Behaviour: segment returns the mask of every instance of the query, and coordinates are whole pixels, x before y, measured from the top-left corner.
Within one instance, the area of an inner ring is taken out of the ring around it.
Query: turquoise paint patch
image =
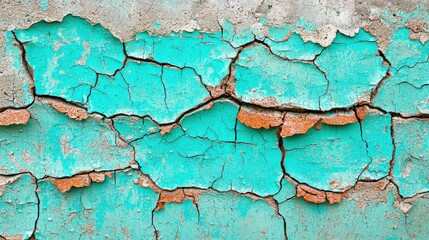
[[[206,99],[210,97],[210,94],[201,82],[199,76],[190,68],[179,69],[146,62],[142,62],[128,61],[125,67],[115,77],[99,76],[97,85],[93,89],[87,105],[89,112],[98,112],[110,117],[117,114],[121,114],[143,116],[150,115],[157,123],[166,123],[173,122],[184,112],[198,105]]]
[[[19,40],[24,43],[27,56],[27,60],[30,66],[34,71],[34,81],[37,94],[55,96],[71,101],[82,103],[86,102],[90,89],[96,83],[96,73],[105,74],[112,74],[117,70],[122,67],[125,57],[122,43],[117,39],[107,30],[99,24],[91,25],[88,21],[81,18],[69,15],[64,18],[62,22],[54,22],[50,23],[42,21],[31,26],[29,29],[16,31],[16,35]]]
[[[309,42],[304,42],[300,35],[296,34],[292,34],[286,41],[282,41],[278,42],[268,39],[264,40],[270,47],[273,53],[283,58],[286,58],[290,60],[314,60],[318,54],[320,54],[323,49],[321,45],[315,43]]]
[[[429,55],[429,44],[423,44],[416,40],[412,40],[409,38],[410,30],[405,28],[402,28],[395,31],[392,36],[391,41],[386,51],[386,56],[394,69],[397,70],[405,66],[412,67],[416,64],[420,62],[427,62]]]
[[[269,27],[269,39],[276,42],[285,41],[288,37],[290,35],[294,33],[296,29],[295,28],[294,26],[286,25],[282,27]]]
[[[229,73],[229,66],[232,60],[236,55],[237,51],[226,42],[221,40],[221,32],[213,33],[204,33],[196,31],[194,32],[186,32],[172,33],[168,36],[152,36],[145,32],[137,34],[136,39],[125,43],[127,54],[132,57],[147,59],[151,59],[158,62],[171,64],[181,68],[186,67],[193,68],[201,78],[203,83],[210,86],[217,86]]]
[[[429,61],[429,44],[422,44],[418,41],[408,39],[410,30],[403,28],[398,30],[394,33],[389,46],[386,52],[386,56],[390,61],[392,65],[392,76],[385,81],[381,87],[374,101],[375,105],[380,107],[387,111],[398,112],[406,115],[410,114],[429,113],[429,97],[428,93],[429,89]]]
[[[394,139],[396,148],[395,155],[395,164],[393,168],[393,172],[394,180],[398,186],[401,196],[406,197],[411,197],[418,193],[429,191],[429,185],[427,180],[429,165],[429,123],[423,120],[413,119],[406,120],[397,118],[395,118],[393,124],[394,134],[395,138]]]
[[[133,171],[128,173],[120,172],[113,174],[112,178],[106,177],[105,181],[101,183],[93,183],[88,187],[78,189],[74,188],[65,194],[60,192],[49,180],[39,182],[40,213],[36,235],[36,239],[51,239],[56,238],[79,239],[77,238],[86,239],[103,238],[112,239],[153,239],[155,230],[152,226],[152,210],[155,208],[158,196],[153,190],[136,185],[134,182],[138,173]]]
[[[144,173],[149,175],[163,189],[174,189],[178,187],[194,187],[207,188],[212,187],[221,191],[226,191],[231,189],[241,192],[253,192],[259,195],[265,196],[277,193],[279,189],[279,183],[282,176],[281,163],[281,152],[277,145],[277,139],[275,133],[275,129],[263,130],[252,129],[236,121],[236,116],[238,112],[238,106],[228,101],[219,101],[209,110],[201,110],[183,118],[180,122],[180,126],[174,128],[168,133],[164,135],[158,133],[147,136],[133,144],[136,150],[136,159],[140,164]]]
[[[389,168],[389,159],[391,158],[393,149],[390,136],[390,118],[378,115],[369,115],[362,122],[362,133],[358,122],[342,126],[337,126],[323,125],[322,130],[310,129],[306,135],[296,135],[282,139],[286,153],[284,164],[287,172],[292,177],[301,183],[305,183],[313,187],[324,190],[342,191],[354,186],[360,175],[367,166],[371,166],[368,171],[364,176],[371,179],[376,179],[386,176]]]
[[[261,200],[256,201],[246,197],[231,193],[225,193],[205,192],[199,197],[197,201],[199,213],[191,201],[187,200],[180,204],[174,203],[166,205],[165,210],[155,211],[154,218],[154,223],[159,232],[159,237],[163,239],[185,238],[188,239],[284,239],[283,221],[281,217],[275,214],[274,209],[270,207],[267,203]]]
[[[312,22],[304,18],[300,18],[302,17],[298,18],[297,23],[297,27],[303,28],[304,30],[311,31],[316,31],[317,29]]]
[[[35,179],[29,175],[26,174],[14,177],[13,176],[9,177],[2,176],[0,181],[4,189],[1,189],[0,196],[0,235],[6,239],[29,239],[33,232],[38,212],[38,206],[37,208],[38,200],[36,194],[36,186]]]
[[[377,180],[387,176],[390,167],[390,163],[392,159],[393,151],[394,147],[392,142],[391,125],[392,120],[390,114],[378,114],[369,112],[361,123],[362,131],[362,137],[368,147],[366,148],[368,156],[370,159],[370,163],[367,168],[360,177],[360,180]]]
[[[43,10],[46,11],[49,9],[49,1],[47,0],[39,0],[38,6]]]
[[[320,99],[320,110],[328,110],[334,108],[347,107],[351,106],[355,103],[369,101],[371,92],[378,84],[386,74],[388,67],[382,65],[383,61],[382,57],[378,55],[378,49],[375,38],[361,29],[357,35],[352,38],[338,33],[332,44],[323,51],[320,56],[316,59],[315,64],[325,73],[329,82],[326,93]]]
[[[50,106],[35,102],[29,109],[31,113],[31,118],[26,125],[13,125],[0,127],[0,141],[2,146],[0,150],[0,173],[5,174],[14,174],[28,171],[34,174],[37,178],[41,178],[47,175],[55,177],[60,177],[69,176],[83,171],[100,170],[109,170],[127,167],[132,159],[133,155],[131,147],[118,147],[116,144],[116,136],[113,130],[91,118],[81,121],[76,121],[57,111]]]
[[[274,197],[275,200],[280,203],[285,201],[295,196],[296,194],[296,188],[289,182],[285,179],[282,179],[281,184],[281,189]]]
[[[271,54],[264,46],[258,45],[254,47],[248,48],[241,52],[238,61],[234,64],[235,68],[235,80],[236,84],[235,95],[243,101],[255,103],[267,106],[274,106],[283,105],[311,109],[318,109],[319,103],[319,97],[323,95],[327,86],[327,82],[324,78],[323,73],[310,63],[288,61]]]

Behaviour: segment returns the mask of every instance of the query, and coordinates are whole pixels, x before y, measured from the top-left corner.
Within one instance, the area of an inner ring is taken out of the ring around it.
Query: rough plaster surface
[[[429,109],[429,1],[270,1],[87,1],[41,0],[37,1],[0,1],[0,237],[7,239],[340,239],[428,239]]]

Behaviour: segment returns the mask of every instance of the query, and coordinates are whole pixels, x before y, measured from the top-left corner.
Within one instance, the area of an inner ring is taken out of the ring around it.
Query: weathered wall
[[[429,1],[325,1],[311,0],[289,1],[261,0],[243,1],[115,1],[74,1],[62,0],[18,1],[0,1],[0,209],[0,236],[7,239],[286,239],[429,239],[429,233],[429,86]]]

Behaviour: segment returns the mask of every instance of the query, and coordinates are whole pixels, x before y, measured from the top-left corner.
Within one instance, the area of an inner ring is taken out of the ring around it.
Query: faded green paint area
[[[120,114],[143,116],[150,116],[159,123],[165,123],[174,122],[179,115],[203,102],[205,99],[210,97],[210,93],[206,90],[199,77],[192,68],[179,69],[146,62],[142,62],[128,61],[125,67],[116,74],[115,77],[103,76],[99,76],[97,85],[93,88],[87,104],[89,112],[96,112],[101,113],[109,117]]]
[[[91,86],[94,86],[96,82],[96,74],[112,74],[117,70],[121,68],[125,59],[122,43],[112,35],[109,31],[98,24],[92,26],[87,20],[69,15],[60,22],[52,22],[50,23],[42,21],[33,25],[28,29],[15,31],[16,35],[19,41],[23,43],[25,48],[28,62],[34,73],[34,82],[37,94],[55,96],[71,101],[82,103],[86,102]]]
[[[400,194],[404,197],[411,197],[418,193],[426,192],[429,191],[428,177],[429,169],[429,124],[426,120],[412,119],[407,120],[395,118],[393,124],[394,134],[395,138],[394,139],[396,148],[395,155],[395,164],[393,168],[393,174],[395,183],[398,185]]]
[[[184,32],[172,33],[168,36],[152,36],[145,32],[137,34],[136,39],[125,43],[127,54],[132,57],[143,59],[150,59],[162,63],[167,63],[182,68],[186,67],[193,68],[198,75],[201,76],[202,81],[205,85],[214,86],[218,85],[229,73],[229,66],[232,60],[236,55],[237,51],[227,42],[221,40],[221,32],[211,33],[206,33],[195,31],[193,32]]]
[[[319,189],[325,190],[342,191],[355,185],[356,181],[360,178],[373,180],[381,178],[387,175],[389,168],[389,162],[391,158],[393,149],[390,134],[390,116],[373,113],[366,116],[362,123],[353,123],[342,126],[337,126],[323,125],[320,130],[314,129],[310,129],[306,135],[296,135],[282,139],[286,151],[285,164],[286,172],[292,177],[298,181]]]
[[[133,156],[131,147],[120,147],[116,145],[117,137],[113,131],[104,124],[98,122],[91,118],[81,121],[76,121],[63,114],[58,112],[51,106],[35,102],[29,109],[32,115],[30,121],[25,125],[20,125],[0,126],[0,141],[1,145],[0,154],[0,173],[5,174],[14,174],[24,172],[32,172],[38,179],[46,175],[56,177],[70,176],[83,171],[100,170],[109,170],[127,167]]]
[[[198,211],[191,201],[187,200],[180,204],[175,203],[167,204],[164,210],[156,211],[154,215],[154,223],[157,228],[160,239],[284,239],[284,232],[283,219],[275,213],[274,209],[262,200],[255,200],[229,192],[225,193],[205,192],[197,199]]]
[[[145,136],[159,131],[158,126],[154,122],[147,118],[141,119],[143,118],[138,117],[122,116],[118,116],[113,119],[113,125],[123,139],[128,142],[134,141],[141,138]]]
[[[301,198],[295,198],[284,203],[280,204],[280,213],[285,217],[287,230],[288,239],[386,239],[423,239],[427,237],[429,233],[427,228],[422,225],[428,218],[427,216],[429,212],[427,199],[421,199],[417,200],[407,215],[398,209],[394,207],[394,196],[392,191],[385,191],[380,194],[381,198],[375,198],[373,194],[358,196],[354,199],[345,199],[339,204],[332,205],[325,203],[316,205],[305,201]]]
[[[106,177],[105,181],[101,183],[93,183],[88,187],[77,189],[73,189],[66,193],[62,193],[48,180],[39,182],[40,213],[38,224],[38,228],[35,235],[37,239],[54,239],[58,238],[79,239],[97,239],[101,238],[112,239],[154,239],[154,229],[152,225],[152,210],[155,208],[158,196],[153,190],[136,185],[137,172],[131,171],[126,173],[120,172],[113,174],[112,178]]]
[[[31,82],[29,73],[27,73],[26,69],[23,63],[21,56],[21,50],[18,46],[15,40],[12,32],[8,31],[4,34],[5,41],[3,46],[4,50],[4,56],[0,56],[0,62],[7,62],[11,67],[11,72],[7,72],[4,68],[0,73],[0,94],[0,108],[13,107],[21,107],[29,105],[34,99],[34,98],[30,90],[30,86]]]
[[[35,179],[27,174],[7,177],[3,176],[0,179],[0,235],[7,239],[27,239],[32,235],[37,217],[37,208],[38,200],[35,192],[36,190],[36,186]]]
[[[271,54],[267,48],[261,45],[258,45],[242,51],[237,62],[234,64],[235,68],[235,85],[236,83],[235,93],[237,97],[246,102],[250,102],[267,106],[274,106],[283,105],[292,106],[309,109],[318,109],[319,103],[319,97],[323,95],[327,86],[327,82],[324,77],[323,73],[310,63],[304,62],[298,62],[285,60],[275,55]]]
[[[389,46],[386,52],[386,56],[389,60],[392,66],[391,72],[393,76],[389,77],[382,85],[374,101],[374,104],[388,111],[401,113],[405,115],[410,114],[429,113],[429,76],[429,43],[422,44],[421,42],[409,39],[410,30],[405,28],[401,28],[394,33]]]
[[[237,122],[236,117],[239,107],[231,102],[227,101],[217,101],[211,109],[203,109],[185,117],[179,122],[180,126],[175,127],[168,133],[164,135],[157,133],[149,135],[140,140],[132,143],[136,150],[136,160],[140,163],[143,173],[148,174],[163,189],[174,189],[178,187],[192,187],[207,188],[212,187],[221,191],[226,191],[231,189],[241,192],[251,192],[264,196],[274,194],[279,191],[282,174],[281,165],[281,152],[277,145],[278,144],[274,129],[255,130]]]

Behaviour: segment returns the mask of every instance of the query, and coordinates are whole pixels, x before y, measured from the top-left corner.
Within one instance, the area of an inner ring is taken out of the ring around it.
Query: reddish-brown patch
[[[303,197],[304,199],[305,200],[314,203],[322,203],[326,201],[326,193],[323,191],[319,191],[321,190],[314,189],[306,185],[300,184],[298,184],[296,188],[297,192],[297,197]]]
[[[184,192],[185,196],[192,198],[195,201],[197,201],[199,197],[203,191],[202,189],[184,189]]]
[[[101,172],[92,172],[88,174],[90,175],[89,176],[92,182],[104,182],[106,176],[107,175]]]
[[[364,107],[357,107],[356,110],[356,114],[359,119],[359,120],[363,120],[365,118],[367,111],[366,113],[366,108]]]
[[[155,210],[165,209],[165,204],[168,203],[181,203],[186,199],[190,200],[194,202],[198,199],[202,191],[203,190],[197,189],[176,189],[172,191],[163,191],[161,192],[158,200],[157,205]]]
[[[292,136],[296,134],[303,134],[305,133],[316,124],[319,120],[319,118],[311,114],[305,114],[297,113],[299,114],[290,113],[286,113],[284,117],[283,123],[280,135],[284,137]]]
[[[16,125],[21,124],[27,124],[31,116],[30,112],[26,109],[8,109],[0,113],[0,126]]]
[[[69,117],[76,120],[84,120],[88,118],[89,116],[88,112],[84,109],[73,105],[56,100],[48,100],[47,103],[51,105],[53,107],[58,111],[62,113],[64,113]]]
[[[348,198],[349,196],[348,192],[344,193],[339,193],[327,192],[315,189],[307,185],[303,184],[298,184],[296,187],[297,193],[297,197],[302,197],[307,201],[314,203],[323,203],[327,201],[331,204],[340,203],[342,198]]]
[[[282,124],[282,118],[281,113],[276,111],[260,110],[253,109],[249,111],[245,110],[246,109],[241,108],[237,116],[238,120],[247,126],[257,129],[262,128],[269,129],[267,128],[279,126]]]
[[[179,203],[183,202],[185,198],[185,195],[183,189],[175,189],[177,190],[169,191],[165,191],[161,192],[158,200],[157,205],[155,210],[165,209],[165,203],[173,203],[171,202]]]
[[[92,172],[88,174],[77,175],[69,178],[57,179],[50,178],[51,182],[63,193],[70,191],[71,187],[76,187],[78,188],[90,186],[91,182],[102,182],[105,180],[105,176],[107,176],[111,179],[111,173],[96,172]]]
[[[289,112],[285,114],[284,118],[281,132],[281,136],[284,137],[292,136],[296,134],[305,134],[310,128],[318,126],[318,123],[321,123],[331,125],[344,125],[352,123],[357,122],[359,117],[360,120],[364,119],[366,112],[365,108],[361,107],[356,109],[356,115],[354,111],[347,112],[341,111],[329,116],[324,114],[302,113],[293,113]]]
[[[162,189],[157,186],[155,182],[148,176],[144,174],[140,173],[139,172],[139,176],[137,181],[136,184],[143,187],[150,188],[157,193],[161,193],[162,191]]]
[[[67,192],[73,187],[77,187],[79,188],[89,186],[91,182],[91,177],[90,179],[89,175],[85,174],[86,175],[78,175],[73,177],[61,179],[51,179],[51,182],[63,193]]]

